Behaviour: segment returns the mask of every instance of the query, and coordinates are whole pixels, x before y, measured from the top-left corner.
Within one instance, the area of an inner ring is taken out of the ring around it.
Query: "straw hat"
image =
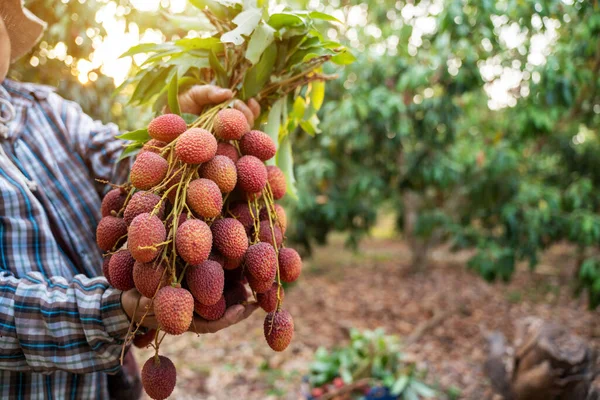
[[[22,0],[0,0],[0,16],[4,21],[11,43],[11,62],[15,61],[29,52],[37,43],[40,39],[46,27],[46,23],[37,17],[27,9],[23,7]]]

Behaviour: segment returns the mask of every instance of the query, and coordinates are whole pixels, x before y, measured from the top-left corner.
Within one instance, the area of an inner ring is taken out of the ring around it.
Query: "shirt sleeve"
[[[19,279],[9,272],[3,270],[0,274],[0,369],[14,371],[48,373],[60,370],[78,374],[84,374],[97,371],[116,372],[120,367],[120,356],[123,343],[129,327],[129,321],[121,306],[120,297],[121,291],[109,287],[107,281],[102,277],[90,279],[80,274],[70,280],[60,277],[45,278],[38,272],[31,272]]]
[[[88,168],[91,178],[103,180],[116,184],[123,184],[127,179],[133,159],[131,157],[118,161],[124,149],[126,142],[115,137],[120,133],[118,127],[111,123],[105,124],[100,121],[94,120],[88,115],[84,113],[78,104],[64,99],[55,93],[51,93],[48,97],[48,102],[53,110],[60,110],[60,117],[74,150],[82,159]],[[101,195],[109,189],[108,185],[97,183],[97,190]]]

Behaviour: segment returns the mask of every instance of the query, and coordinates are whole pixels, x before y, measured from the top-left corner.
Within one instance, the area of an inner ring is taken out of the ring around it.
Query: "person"
[[[6,78],[11,63],[26,54],[38,41],[45,27],[44,23],[23,7],[20,0],[1,0],[0,5],[0,325],[0,399],[52,398],[57,399],[124,398],[109,390],[110,374],[122,375],[133,368],[122,368],[120,358],[124,340],[132,319],[137,321],[149,299],[143,298],[135,289],[125,293],[110,287],[101,274],[102,256],[95,242],[95,230],[100,217],[101,196],[108,188],[97,182],[96,178],[121,183],[127,179],[129,160],[117,162],[124,146],[114,136],[119,133],[115,125],[94,121],[75,103],[61,98],[49,87],[28,83],[19,83]],[[222,102],[232,98],[232,91],[212,86],[196,86],[180,96],[182,112],[198,113],[205,104]],[[215,332],[242,321],[256,309],[256,304],[231,306],[221,320],[209,322],[197,317],[189,329],[197,333]],[[234,106],[244,112],[251,126],[260,112],[259,104],[252,99],[246,104],[236,100]],[[156,323],[151,313],[143,325],[153,328]],[[130,391],[126,396],[131,400],[139,395]],[[126,386],[127,379],[113,386]]]

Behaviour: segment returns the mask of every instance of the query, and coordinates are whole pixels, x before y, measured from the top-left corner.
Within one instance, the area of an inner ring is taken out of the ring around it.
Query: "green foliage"
[[[598,127],[600,123],[600,13],[598,2],[576,1],[570,5],[558,0],[517,2],[449,1],[433,12],[429,2],[368,2],[366,23],[353,26],[351,35],[343,31],[349,41],[365,49],[357,54],[357,62],[342,72],[342,78],[329,87],[321,114],[323,135],[300,142],[298,176],[302,186],[296,217],[303,222],[294,233],[296,240],[306,244],[325,241],[330,230],[348,231],[353,245],[374,225],[376,210],[385,204],[398,211],[398,230],[404,229],[407,194],[416,195],[419,199],[414,233],[425,240],[436,236],[452,243],[455,249],[474,248],[478,251],[468,265],[488,279],[509,280],[520,260],[535,268],[541,251],[562,240],[594,250],[599,242],[600,170]],[[487,91],[507,71],[519,77],[507,93],[508,103],[497,106]],[[598,293],[589,277],[582,281],[590,293]],[[505,33],[511,29],[519,33],[517,42]],[[425,31],[419,18],[427,18],[431,28]],[[539,40],[547,40],[547,50],[539,51]],[[344,12],[356,11],[351,3]]]
[[[353,328],[350,334],[350,342],[347,346],[331,351],[319,347],[315,354],[315,361],[310,365],[309,382],[312,387],[319,387],[331,382],[337,377],[341,377],[346,385],[365,378],[370,378],[369,386],[382,385],[390,389],[392,395],[399,396],[400,399],[409,399],[430,398],[435,396],[436,392],[421,381],[423,374],[412,365],[404,361],[398,337],[386,335],[382,329],[361,332]]]

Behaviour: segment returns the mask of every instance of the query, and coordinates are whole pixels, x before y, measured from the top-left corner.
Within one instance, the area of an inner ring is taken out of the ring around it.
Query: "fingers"
[[[214,333],[240,322],[250,316],[258,307],[257,303],[251,303],[246,306],[238,305],[233,306],[227,309],[225,314],[221,319],[214,321],[208,321],[199,317],[195,317],[190,328],[191,331],[199,334]]]
[[[196,85],[183,94],[179,98],[181,111],[185,113],[200,114],[204,106],[208,104],[213,104],[220,103],[233,97],[232,91],[229,89],[220,88],[213,85]]]
[[[254,126],[254,122],[255,118],[253,111],[244,102],[240,100],[235,100],[234,103],[233,107],[238,110],[242,112],[245,116],[251,128]]]
[[[247,103],[253,114],[255,118],[255,119],[259,117],[261,110],[260,104],[253,98],[251,98]]]

